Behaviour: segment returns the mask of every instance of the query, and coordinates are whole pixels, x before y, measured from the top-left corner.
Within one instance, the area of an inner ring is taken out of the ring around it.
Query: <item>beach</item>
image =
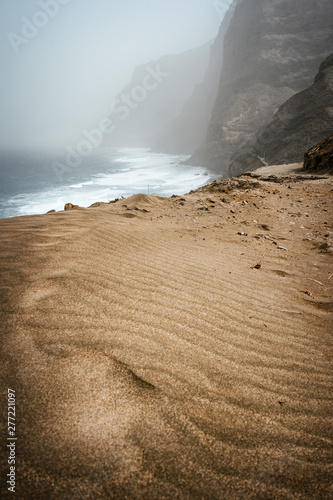
[[[332,347],[333,277],[332,176],[303,174],[299,165],[266,167],[230,180],[218,181],[188,194],[168,198],[139,194],[110,203],[40,215],[0,219],[2,359],[0,367],[4,402],[9,388],[16,393],[16,492],[19,499],[320,499],[332,497]],[[7,406],[1,405],[2,444],[7,440]],[[2,478],[9,472],[6,457],[1,457]],[[2,499],[10,494],[2,481]]]
[[[0,219],[27,215],[44,214],[51,210],[61,211],[69,198],[73,204],[88,206],[97,200],[107,202],[116,198],[127,197],[142,192],[165,197],[186,192],[207,183],[208,173],[205,168],[181,165],[188,155],[164,154],[151,153],[147,148],[105,148],[95,150],[92,154],[73,163],[74,155],[51,151],[22,151],[0,152]]]

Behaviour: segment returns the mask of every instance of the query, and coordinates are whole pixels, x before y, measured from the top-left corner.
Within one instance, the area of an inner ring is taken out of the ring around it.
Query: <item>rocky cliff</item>
[[[162,129],[153,146],[154,151],[162,153],[179,153],[192,154],[200,144],[202,144],[206,137],[208,125],[210,120],[213,107],[217,94],[223,62],[223,52],[224,38],[234,13],[236,0],[234,0],[228,10],[222,21],[218,34],[214,43],[211,48],[209,64],[204,80],[196,86],[192,94],[185,104],[179,115],[175,119]]]
[[[115,99],[115,107],[110,117],[114,127],[114,131],[109,137],[106,145],[132,147],[152,147],[160,130],[177,116],[196,85],[203,80],[208,65],[212,41],[200,47],[179,54],[165,56],[157,60],[137,67],[134,72],[131,81]]]
[[[331,135],[309,150],[304,154],[304,169],[305,171],[325,173],[333,174],[333,135]]]
[[[307,89],[294,95],[282,105],[274,116],[272,122],[258,134],[252,145],[247,145],[238,153],[232,157],[229,169],[230,174],[237,175],[247,170],[252,170],[265,164],[279,164],[299,162],[303,161],[304,152],[333,133],[333,53],[322,64],[313,84]]]
[[[269,124],[278,108],[293,95],[310,86],[322,60],[332,51],[333,41],[333,1],[327,0],[238,0],[234,15],[224,40],[224,59],[217,99],[214,106],[206,140],[188,163],[204,165],[225,178],[229,176],[230,158],[246,144],[254,139],[258,131]]]

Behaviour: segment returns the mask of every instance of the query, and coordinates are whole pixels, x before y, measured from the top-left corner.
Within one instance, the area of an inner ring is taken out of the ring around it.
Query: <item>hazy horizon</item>
[[[130,80],[136,66],[157,59],[166,54],[180,53],[206,43],[216,36],[225,10],[230,2],[226,0],[168,0],[144,0],[139,4],[129,0],[125,0],[120,4],[114,1],[100,0],[98,4],[83,0],[19,0],[14,4],[9,0],[3,0],[1,6],[0,34],[2,39],[0,54],[3,72],[0,87],[0,96],[2,108],[1,121],[0,148],[60,148],[73,144],[78,140],[83,129],[93,127],[108,114],[115,96]]]

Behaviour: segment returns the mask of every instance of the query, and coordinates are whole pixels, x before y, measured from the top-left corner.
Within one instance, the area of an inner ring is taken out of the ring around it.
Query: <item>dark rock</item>
[[[279,107],[293,95],[305,89],[311,85],[321,63],[332,51],[333,39],[332,21],[333,17],[333,0],[238,0],[234,15],[224,40],[223,65],[217,99],[214,106],[206,140],[187,163],[206,166],[224,177],[230,176],[229,166],[231,157],[244,146],[255,139],[257,133],[269,124]],[[261,166],[264,162],[257,158],[257,166]]]
[[[235,155],[231,158],[230,175],[237,175],[246,170],[251,170],[260,167],[263,161],[269,165],[302,162],[304,157],[304,151],[333,133],[333,54],[331,54],[321,65],[313,84],[307,89],[293,96],[282,105],[274,116],[272,122],[258,134],[252,146],[246,145],[241,153]]]
[[[314,147],[307,151],[304,156],[304,167],[303,167],[305,171],[327,173],[333,174],[333,134],[327,138]]]
[[[48,210],[47,214],[56,213],[56,210],[53,209],[49,211]]]
[[[326,242],[324,243],[318,247],[320,248],[318,249],[326,250],[332,246],[330,245]]]
[[[224,18],[221,25],[216,39],[210,50],[210,58],[208,68],[203,81],[196,86],[192,94],[184,105],[183,109],[179,109],[179,115],[165,127],[160,131],[152,150],[161,153],[177,153],[192,154],[196,149],[206,138],[207,130],[215,100],[217,95],[221,70],[223,63],[223,50],[224,38],[233,15],[236,1],[234,0]]]

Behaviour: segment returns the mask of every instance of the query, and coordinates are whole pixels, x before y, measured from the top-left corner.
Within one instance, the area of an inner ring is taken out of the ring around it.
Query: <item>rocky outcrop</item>
[[[64,205],[64,209],[65,211],[74,209],[79,207],[78,205],[74,205],[71,203],[67,203]]]
[[[180,54],[164,56],[158,60],[139,66],[135,70],[131,81],[116,98],[113,111],[110,116],[113,131],[105,138],[105,145],[129,147],[152,147],[161,130],[178,115],[180,110],[193,91],[194,87],[203,80],[209,62],[210,50],[212,41],[200,47],[190,50]]]
[[[252,170],[265,164],[269,165],[303,162],[304,151],[333,133],[333,53],[322,64],[313,84],[307,89],[293,96],[282,105],[274,116],[272,122],[259,133],[251,146],[247,145],[231,159],[229,170],[231,175],[237,175],[245,171]]]
[[[306,152],[304,156],[304,170],[312,172],[328,173],[333,174],[333,135],[330,136]]]
[[[312,82],[323,59],[328,56],[332,49],[333,41],[332,21],[333,17],[333,1],[327,0],[237,0],[236,10],[224,40],[224,59],[217,99],[214,106],[206,140],[203,146],[194,154],[188,163],[204,165],[224,178],[230,175],[229,167],[231,157],[247,143],[253,140],[260,129],[269,124],[278,108],[293,95],[308,87]]]
[[[201,143],[205,140],[210,119],[214,103],[216,99],[223,62],[223,52],[224,38],[234,13],[236,0],[234,0],[228,10],[222,21],[217,37],[211,48],[209,64],[204,80],[196,86],[192,94],[185,104],[180,114],[175,119],[162,129],[153,147],[153,151],[161,153],[177,153],[192,154]]]

